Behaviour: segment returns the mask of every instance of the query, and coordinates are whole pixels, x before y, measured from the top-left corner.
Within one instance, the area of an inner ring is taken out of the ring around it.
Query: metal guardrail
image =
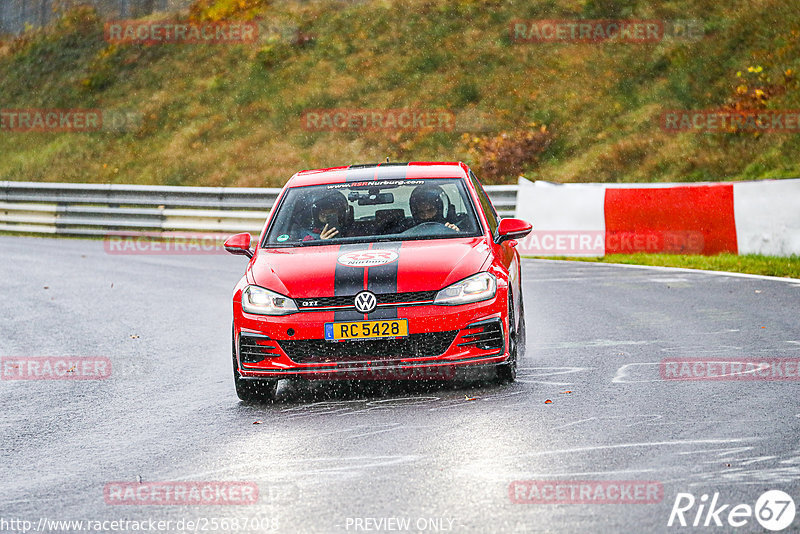
[[[110,184],[74,184],[0,181],[0,231],[85,236],[123,233],[131,235],[173,232],[233,233],[246,232],[258,235],[279,193],[280,188],[237,188],[215,187],[153,186]],[[500,186],[487,186],[486,190],[499,214],[505,217],[514,216],[518,187],[514,185]]]

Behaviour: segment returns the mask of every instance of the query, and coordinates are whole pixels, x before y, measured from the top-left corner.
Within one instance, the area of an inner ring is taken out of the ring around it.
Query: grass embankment
[[[599,258],[567,257],[549,257],[541,259],[553,259],[609,263],[674,267],[765,275],[783,277],[800,278],[800,257],[796,256],[786,257],[777,257],[773,256],[721,254],[713,256],[661,254],[652,254],[639,253],[635,254],[621,254],[609,255]]]
[[[104,41],[102,21],[82,8],[48,28],[0,42],[0,108],[98,108],[141,112],[142,123],[127,133],[46,133],[0,132],[0,180],[199,185],[279,186],[297,169],[382,160],[465,160],[477,167],[487,183],[513,182],[521,171],[527,178],[557,181],[682,181],[800,177],[800,135],[787,133],[667,133],[659,127],[662,110],[752,106],[780,109],[800,109],[800,95],[794,73],[800,68],[800,11],[793,0],[735,1],[609,2],[592,0],[515,3],[492,0],[389,0],[378,2],[315,2],[204,0],[192,13],[196,19],[258,19],[261,29],[258,43],[250,45],[113,45]],[[698,19],[705,35],[699,40],[667,39],[657,43],[547,44],[513,43],[508,30],[514,19],[615,19]],[[359,132],[308,132],[301,127],[302,112],[315,108],[446,109],[456,114],[455,131]],[[494,156],[518,158],[522,166],[491,171]]]

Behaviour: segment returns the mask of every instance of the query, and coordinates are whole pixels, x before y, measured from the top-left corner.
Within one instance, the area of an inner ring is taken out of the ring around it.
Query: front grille
[[[350,296],[342,296],[309,298],[305,299],[301,298],[295,300],[300,310],[311,310],[319,308],[338,307],[342,307],[346,306],[354,308],[354,301],[355,295]],[[376,295],[378,305],[387,304],[398,304],[414,302],[429,302],[434,300],[437,291],[423,291],[419,292],[409,292],[403,293],[381,294]]]
[[[257,336],[242,334],[239,341],[239,350],[240,360],[242,364],[253,364],[258,363],[269,357],[275,357],[279,355],[274,352],[277,348],[277,343],[266,336]]]
[[[407,338],[393,339],[363,340],[353,340],[341,342],[333,342],[321,340],[286,340],[278,341],[281,347],[294,362],[301,363],[319,363],[349,361],[380,361],[409,358],[436,357],[445,353],[455,338],[457,331],[446,331],[433,333],[411,334]]]
[[[470,346],[472,345],[485,350],[502,348],[504,344],[502,326],[500,320],[496,319],[482,323],[477,323],[469,326],[461,332],[465,332],[464,333],[458,346]]]

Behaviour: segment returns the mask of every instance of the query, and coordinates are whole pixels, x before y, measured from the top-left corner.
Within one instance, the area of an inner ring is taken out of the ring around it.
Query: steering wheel
[[[450,234],[457,234],[458,232],[448,227],[443,223],[432,221],[421,223],[401,233],[400,235],[411,236],[433,235]]]
[[[465,213],[461,213],[463,214],[455,214],[453,218],[449,221],[451,222],[463,230],[463,228],[465,224],[468,219],[468,215]]]

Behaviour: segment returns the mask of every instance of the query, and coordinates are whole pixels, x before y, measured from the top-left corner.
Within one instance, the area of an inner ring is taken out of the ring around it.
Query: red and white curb
[[[729,183],[659,184],[557,184],[541,181],[533,182],[520,178],[516,210],[516,216],[532,223],[534,231],[517,246],[521,253],[544,256],[600,256],[617,253],[683,253],[711,255],[726,252],[737,254],[759,254],[781,256],[800,254],[800,179]]]

